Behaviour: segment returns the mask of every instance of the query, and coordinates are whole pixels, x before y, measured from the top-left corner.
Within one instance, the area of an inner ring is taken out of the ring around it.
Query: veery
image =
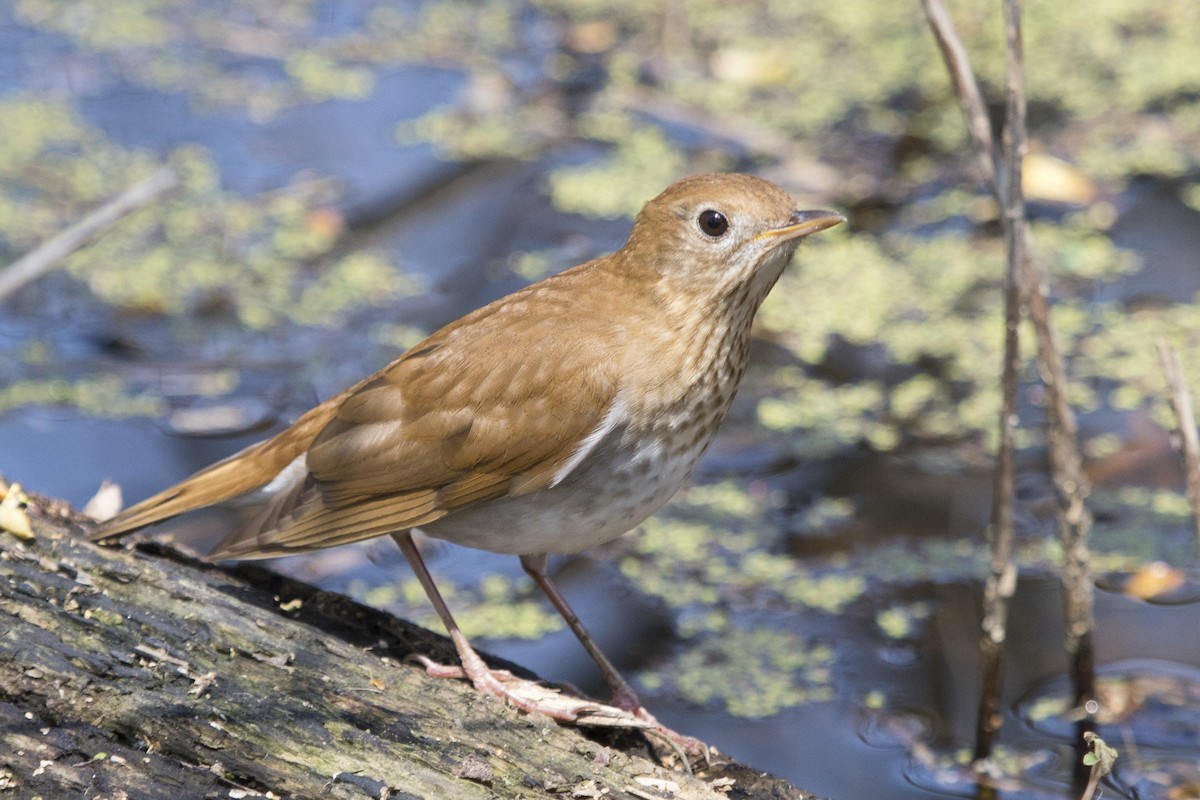
[[[670,499],[713,439],[746,369],[752,319],[804,237],[845,221],[833,211],[796,211],[787,193],[767,181],[741,174],[709,174],[683,179],[646,204],[621,250],[547,278],[481,308],[439,330],[375,374],[315,407],[279,434],[228,458],[132,507],[104,525],[93,538],[106,541],[178,514],[256,491],[269,498],[256,518],[217,545],[211,559],[264,559],[391,534],[416,572],[457,647],[463,669],[425,663],[431,674],[466,675],[480,691],[570,721],[596,705],[536,700],[518,680],[488,668],[455,624],[412,540],[410,530],[476,548],[519,556],[524,568],[560,612],[603,672],[614,693],[613,705],[652,725],[658,725],[592,639],[546,574],[547,554],[575,552],[617,537],[637,525]]]

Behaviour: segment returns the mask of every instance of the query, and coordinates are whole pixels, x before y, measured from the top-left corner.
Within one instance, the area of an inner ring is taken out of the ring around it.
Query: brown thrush
[[[213,550],[211,559],[252,559],[287,555],[389,534],[399,544],[458,648],[462,670],[424,662],[432,674],[467,676],[480,691],[571,721],[595,703],[564,704],[534,699],[510,675],[490,670],[467,642],[439,594],[411,537],[410,530],[480,549],[518,555],[524,568],[566,620],[614,690],[613,705],[653,725],[631,688],[604,656],[546,574],[547,554],[576,552],[624,534],[667,502],[689,475],[723,419],[746,367],[752,319],[803,238],[845,220],[831,211],[796,211],[787,193],[765,180],[738,174],[708,174],[681,180],[645,205],[622,249],[517,291],[446,326],[378,372],[305,413],[291,427],[147,499],[107,522],[93,538],[104,541],[190,510],[253,492],[268,498],[260,514]]]

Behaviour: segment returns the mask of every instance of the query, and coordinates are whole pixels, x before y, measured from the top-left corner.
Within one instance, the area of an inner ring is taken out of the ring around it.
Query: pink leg
[[[506,701],[523,711],[541,713],[562,721],[573,722],[598,710],[597,703],[564,697],[534,681],[517,678],[507,671],[490,669],[472,647],[452,616],[426,567],[409,531],[391,534],[420,582],[455,645],[462,666],[459,668],[438,664],[422,656],[417,657],[432,677],[468,678],[479,692]]]
[[[613,727],[632,727],[664,737],[687,762],[686,754],[708,756],[707,746],[664,727],[641,706],[633,690],[603,654],[549,578],[545,570],[546,556],[521,557],[522,565],[559,611],[601,669],[614,692],[614,707],[565,696],[536,682],[518,678],[506,671],[490,669],[472,647],[458,626],[435,585],[409,531],[391,534],[420,582],[455,645],[462,667],[458,668],[439,664],[423,657],[418,658],[432,677],[468,678],[478,691],[505,701],[524,711],[540,713],[565,722]]]
[[[647,733],[654,732],[666,739],[676,751],[685,754],[682,759],[686,764],[688,755],[700,756],[707,760],[709,754],[707,745],[693,738],[681,734],[663,725],[644,708],[633,689],[603,653],[566,600],[551,580],[546,570],[547,558],[545,554],[520,556],[522,566],[555,607],[598,666],[613,693],[611,704],[648,724]]]
[[[520,556],[522,566],[560,614],[597,665],[613,693],[612,705],[641,717],[653,720],[645,710],[635,692],[613,664],[608,660],[564,597],[550,579],[546,570],[547,558],[545,554]]]
[[[512,695],[503,685],[503,680],[513,678],[509,672],[491,670],[476,652],[460,629],[440,594],[413,540],[409,531],[391,534],[419,580],[453,642],[458,653],[462,666],[461,670],[438,664],[424,657],[419,658],[430,674],[439,677],[467,677],[478,690],[492,696],[512,701],[519,707],[524,708],[525,701]],[[538,710],[527,708],[523,710]]]

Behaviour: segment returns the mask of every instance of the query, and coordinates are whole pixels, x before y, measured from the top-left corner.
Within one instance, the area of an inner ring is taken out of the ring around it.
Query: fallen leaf
[[[1080,205],[1087,205],[1096,199],[1097,192],[1095,184],[1085,173],[1073,164],[1043,153],[1031,152],[1026,155],[1023,162],[1022,189],[1027,199],[1047,202]]]
[[[6,531],[22,541],[31,541],[35,538],[28,515],[21,506],[24,498],[19,485],[14,483],[8,487],[5,497],[0,503],[0,530]]]
[[[1131,574],[1124,588],[1125,594],[1145,600],[1151,599],[1168,593],[1177,589],[1186,582],[1186,577],[1182,571],[1160,561],[1156,561],[1144,565],[1136,571]]]

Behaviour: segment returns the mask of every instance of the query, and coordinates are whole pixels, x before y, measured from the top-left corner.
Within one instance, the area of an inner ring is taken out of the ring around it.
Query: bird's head
[[[621,255],[644,268],[648,265],[677,287],[682,284],[705,293],[744,289],[759,301],[774,284],[802,239],[845,221],[845,217],[837,212],[822,210],[798,211],[789,194],[771,182],[741,173],[700,174],[677,182],[647,203],[639,214]]]

